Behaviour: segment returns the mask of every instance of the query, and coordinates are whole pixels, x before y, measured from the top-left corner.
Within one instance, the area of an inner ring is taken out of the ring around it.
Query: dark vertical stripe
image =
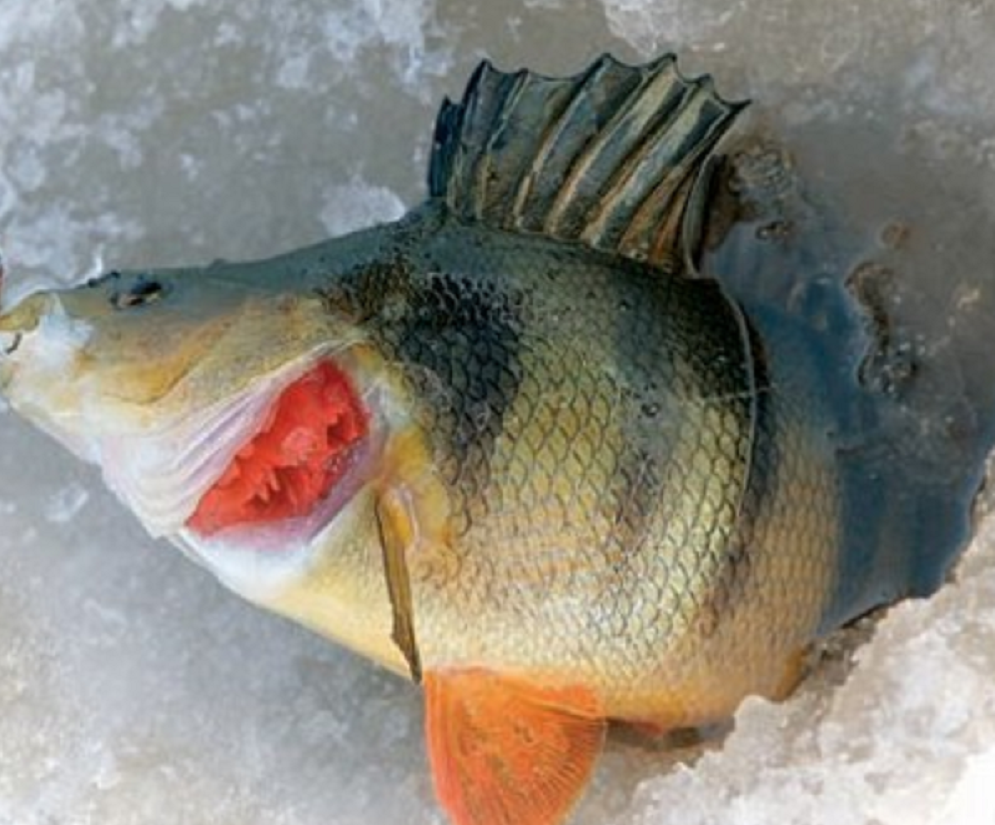
[[[774,413],[767,359],[761,339],[747,319],[746,324],[753,378],[752,403],[754,412],[753,431],[749,459],[749,473],[735,528],[722,557],[722,566],[702,604],[698,615],[704,632],[714,631],[720,619],[734,609],[737,602],[747,594],[747,586],[752,574],[752,552],[758,540],[756,526],[761,510],[776,493],[780,460],[776,417]]]
[[[521,333],[527,295],[495,283],[453,273],[430,272],[413,277],[411,266],[401,258],[388,264],[367,267],[347,279],[349,294],[345,300],[366,320],[390,358],[401,366],[426,420],[422,422],[437,449],[438,468],[453,494],[462,498],[461,506],[454,507],[456,518],[464,521],[454,527],[466,529],[473,514],[486,506],[494,446],[503,429],[504,418],[514,402],[522,382]]]

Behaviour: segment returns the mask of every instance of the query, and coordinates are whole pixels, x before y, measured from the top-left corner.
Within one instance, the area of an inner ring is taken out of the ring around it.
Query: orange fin
[[[548,688],[481,669],[430,672],[425,675],[427,741],[437,796],[456,825],[555,825],[565,818],[588,782],[603,740],[607,724],[591,691],[580,687]]]

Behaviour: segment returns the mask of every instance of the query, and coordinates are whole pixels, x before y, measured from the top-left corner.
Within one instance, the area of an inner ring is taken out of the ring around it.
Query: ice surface
[[[866,228],[871,247],[910,284],[901,305],[949,389],[972,410],[991,401],[991,341],[995,331],[995,93],[990,66],[995,47],[995,2],[721,0],[344,0],[268,3],[259,0],[37,0],[0,4],[0,239],[12,297],[40,283],[67,283],[103,268],[262,256],[395,215],[420,197],[434,109],[443,94],[457,94],[467,71],[485,53],[504,66],[571,72],[605,49],[632,60],[674,47],[688,72],[712,71],[725,94],[756,99],[756,119],[787,139],[801,174],[849,226]],[[344,825],[440,823],[423,760],[418,692],[305,632],[242,604],[164,545],[153,543],[100,486],[96,474],[0,409],[0,824],[169,825],[173,823]],[[995,823],[995,518],[988,517],[954,584],[929,601],[899,605],[882,620],[868,644],[842,639],[807,685],[783,707],[749,701],[720,747],[669,754],[615,736],[577,823]]]
[[[55,492],[45,510],[45,517],[50,521],[56,523],[69,523],[85,505],[89,497],[89,491],[79,482],[74,482]]]

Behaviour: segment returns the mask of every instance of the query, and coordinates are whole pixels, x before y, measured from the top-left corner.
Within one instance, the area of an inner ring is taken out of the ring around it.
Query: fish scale
[[[590,614],[600,617],[607,591],[618,606],[610,613],[609,628],[624,628],[632,619],[632,604],[659,598],[631,586],[634,581],[655,582],[666,578],[646,560],[667,555],[668,540],[636,544],[631,537],[660,534],[659,515],[668,500],[694,508],[686,516],[678,505],[671,521],[680,539],[668,555],[676,557],[710,511],[719,511],[733,473],[717,473],[711,463],[682,462],[665,455],[656,465],[675,468],[666,484],[633,450],[628,420],[643,421],[642,396],[633,388],[653,377],[658,385],[670,387],[672,396],[691,396],[697,383],[695,369],[680,362],[669,362],[676,379],[660,373],[661,363],[650,354],[626,369],[636,377],[627,384],[612,383],[599,374],[593,391],[582,391],[592,363],[600,362],[609,370],[622,360],[609,337],[595,334],[600,322],[607,328],[618,328],[597,292],[591,295],[589,315],[581,316],[574,301],[571,317],[564,319],[562,337],[567,344],[576,328],[586,328],[598,345],[578,351],[552,338],[548,325],[535,345],[525,329],[523,373],[531,377],[521,385],[511,410],[513,423],[489,457],[489,468],[476,471],[479,476],[494,479],[500,493],[465,484],[453,495],[472,493],[493,502],[514,502],[513,509],[489,511],[489,525],[475,527],[460,520],[465,539],[462,570],[475,570],[465,578],[479,589],[462,590],[466,603],[452,608],[457,615],[476,610],[478,601],[517,606],[510,614],[539,616],[555,582],[557,558],[574,559],[565,565],[572,571],[585,564],[595,570],[604,565],[590,554],[602,547],[606,557],[624,558],[629,575],[609,589],[600,587]],[[720,416],[703,428],[693,423],[675,429],[675,454],[693,456],[713,453],[712,447],[736,443],[735,437],[723,432],[725,417]],[[673,592],[685,593],[707,579],[719,555],[706,547],[705,553],[684,560],[688,570],[677,567],[672,578],[684,580]],[[522,552],[502,552],[495,562],[492,547],[508,545],[507,535],[550,535],[554,541],[540,552],[533,544]],[[431,630],[437,599],[432,595],[416,610],[426,637],[449,636]],[[635,341],[641,329],[659,331],[661,325],[652,322],[667,310],[635,312],[628,310],[637,319]],[[502,481],[523,475],[507,472],[514,465],[531,465],[531,487],[503,487]],[[527,660],[513,635],[506,665],[513,666],[544,664],[540,659]],[[541,306],[527,314],[559,318],[564,314],[540,295],[535,301]],[[501,260],[478,263],[464,256],[461,265],[479,272],[486,266],[503,267]],[[559,650],[559,640],[543,639],[535,644],[537,658],[546,650]],[[519,288],[527,294],[539,291],[509,275],[505,279],[507,289]],[[607,415],[600,418],[577,402],[586,394]],[[522,578],[537,585],[530,595],[537,603],[530,606],[521,602],[528,585],[515,583]],[[727,471],[743,461],[744,445],[724,462]],[[560,472],[568,454],[578,461],[575,472]],[[573,267],[569,275],[580,290],[586,282],[582,273]],[[437,449],[447,465],[448,440],[441,435]],[[441,661],[460,661],[455,651],[438,652]],[[535,280],[541,282],[549,267],[538,261]],[[516,251],[516,274],[525,270],[520,247]],[[492,581],[513,583],[492,595]],[[492,635],[508,639],[502,626],[496,624]],[[730,524],[736,515],[734,506],[723,511]],[[473,561],[474,554],[489,559],[478,568]],[[440,434],[447,428],[428,423],[429,430]],[[606,491],[618,501],[606,509]],[[724,534],[719,530],[710,540],[720,545]],[[571,581],[571,598],[576,602],[581,597]],[[475,655],[483,643],[479,634],[473,644]],[[605,627],[605,623],[583,618],[580,622]],[[632,296],[629,305],[642,304],[641,296]],[[467,399],[467,393],[455,393],[454,400]],[[637,497],[641,506],[624,508]],[[750,407],[741,403],[740,420]],[[653,438],[658,452],[664,439]],[[578,645],[580,657],[592,657]],[[611,451],[603,448],[605,440],[614,445]],[[700,475],[706,478],[704,486],[695,482]],[[536,566],[532,574],[524,556]],[[738,394],[748,400],[750,394],[743,389]],[[735,431],[736,414],[728,418]],[[656,416],[665,427],[667,415]],[[735,397],[735,391],[717,393]],[[632,561],[641,554],[642,565]],[[491,251],[494,244],[479,245]],[[461,411],[446,413],[459,418]],[[605,640],[615,638],[610,629]],[[685,494],[684,483],[694,495]]]
[[[685,79],[670,55],[634,68],[606,56],[572,79],[478,68],[460,103],[444,102],[434,132],[427,201],[400,220],[262,261],[112,273],[78,287],[36,294],[0,317],[0,387],[13,408],[100,468],[108,482],[152,534],[168,539],[235,591],[423,684],[426,700],[426,738],[437,794],[456,825],[557,825],[567,816],[591,774],[609,719],[667,730],[725,720],[750,693],[779,699],[796,683],[807,649],[822,633],[938,574],[878,529],[860,533],[857,473],[832,440],[842,415],[827,402],[842,365],[820,366],[823,342],[772,304],[736,301],[698,265],[715,207],[721,225],[745,213],[715,149],[744,107],[718,97],[709,78]],[[760,264],[744,259],[743,267],[761,278]]]

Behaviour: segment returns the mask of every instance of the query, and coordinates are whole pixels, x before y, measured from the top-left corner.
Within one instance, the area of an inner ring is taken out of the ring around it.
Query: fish
[[[802,677],[813,641],[875,606],[922,588],[915,563],[869,552],[855,565],[847,477],[815,343],[779,306],[739,300],[702,266],[728,136],[747,104],[721,98],[711,77],[686,78],[671,55],[629,66],[605,54],[576,76],[556,78],[480,64],[459,102],[444,100],[433,133],[426,200],[399,219],[260,261],[108,272],[74,287],[37,291],[0,315],[0,392],[15,411],[100,470],[106,484],[154,537],[164,538],[240,596],[303,625],[422,687],[426,746],[437,799],[455,825],[556,825],[570,816],[589,781],[611,721],[662,732],[726,721],[747,695],[785,698]]]

